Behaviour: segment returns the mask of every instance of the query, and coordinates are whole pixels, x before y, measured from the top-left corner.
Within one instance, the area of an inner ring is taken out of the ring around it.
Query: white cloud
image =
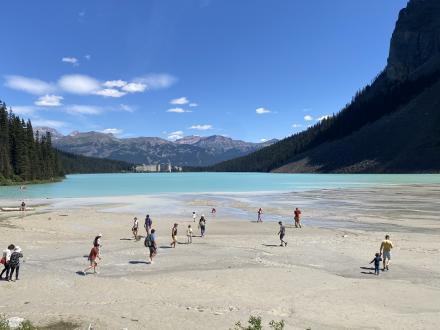
[[[130,93],[142,92],[146,90],[147,89],[147,85],[143,83],[137,82],[138,83],[132,82],[123,86],[122,89],[124,91]]]
[[[103,111],[102,110],[100,107],[88,105],[73,105],[65,108],[66,111],[71,114],[76,114],[95,115],[99,114]]]
[[[173,108],[169,109],[165,112],[174,113],[186,113],[191,112],[191,111],[180,108]]]
[[[128,105],[124,104],[120,104],[120,109],[127,112],[131,112],[130,113],[135,111],[136,110],[132,107]]]
[[[36,112],[34,111],[36,110],[35,107],[31,106],[14,106],[10,108],[14,111],[12,112],[19,115],[31,115]]]
[[[261,108],[258,108],[255,110],[257,114],[266,114],[271,112],[271,111],[263,107],[259,107]]]
[[[311,121],[315,118],[311,117],[313,116],[308,115],[304,116],[304,120],[307,121]]]
[[[303,126],[302,124],[295,124],[297,123],[291,125],[293,126],[291,127],[295,128],[299,128]]]
[[[71,75],[65,75],[60,78],[58,82],[59,86],[65,91],[74,94],[78,94],[83,95],[92,94],[100,89],[100,83],[95,79],[91,77],[84,75],[76,74]]]
[[[183,131],[174,131],[176,132],[172,132],[168,134],[168,139],[173,141],[183,138]]]
[[[179,97],[181,98],[172,99],[170,102],[170,104],[177,105],[184,105],[189,103],[189,100],[185,97]]]
[[[269,141],[267,139],[263,138],[259,140],[261,141],[259,142],[263,142],[262,143]]]
[[[34,120],[32,121],[32,125],[35,127],[48,127],[58,129],[63,127],[66,126],[66,123],[61,121],[52,120],[38,119],[39,120]]]
[[[5,86],[9,88],[26,92],[32,94],[37,95],[41,95],[49,93],[55,91],[55,87],[51,84],[38,79],[29,78],[21,76],[15,75],[9,75],[5,77]]]
[[[136,82],[146,84],[148,89],[162,89],[167,88],[171,86],[177,82],[177,78],[169,74],[166,74],[163,73],[159,74],[149,74],[142,77],[140,77],[134,80],[134,82]]]
[[[199,105],[196,103],[191,103],[190,102],[189,107],[196,107]]]
[[[79,65],[78,59],[74,57],[63,57],[62,60],[62,62],[69,63],[75,66]]]
[[[108,128],[103,130],[100,132],[107,134],[112,134],[117,135],[122,133],[123,131],[122,129],[112,128]]]
[[[61,100],[62,102],[63,98],[62,96],[52,95],[46,94],[46,95],[39,97],[39,98],[36,102],[35,100],[35,105],[39,106],[54,107],[60,106],[62,105]]]
[[[112,88],[116,87],[120,88],[128,84],[127,83],[127,82],[123,80],[110,80],[112,81],[107,81],[103,83],[103,86],[108,88]]]
[[[93,92],[93,94],[102,96],[107,97],[119,98],[127,94],[116,89],[108,88],[106,89],[104,89]]]
[[[189,129],[198,130],[203,130],[201,131],[213,129],[213,126],[208,124],[204,124],[206,125],[194,125],[190,127],[189,128]]]
[[[320,117],[316,120],[318,121],[321,121],[330,117],[330,115],[324,115]]]

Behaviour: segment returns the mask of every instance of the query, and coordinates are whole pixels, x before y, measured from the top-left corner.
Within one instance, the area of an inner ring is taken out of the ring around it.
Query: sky
[[[33,1],[15,0],[1,2],[0,36],[2,41],[0,60],[0,97],[16,114],[31,119],[34,126],[49,126],[65,134],[75,131],[96,131],[112,133],[119,137],[154,136],[172,140],[189,135],[222,135],[253,142],[286,137],[303,130],[325,117],[341,110],[358,90],[370,82],[386,65],[390,40],[400,9],[406,6],[407,0],[301,0],[99,0]]]

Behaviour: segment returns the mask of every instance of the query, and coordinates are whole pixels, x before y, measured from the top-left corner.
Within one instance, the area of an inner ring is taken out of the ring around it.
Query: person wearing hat
[[[172,233],[171,231],[172,238],[172,242],[170,243],[171,247],[175,248],[176,247],[177,239],[177,229],[178,225],[176,222],[172,228]]]
[[[139,223],[137,217],[134,217],[134,221],[132,229],[132,232],[134,236],[135,240],[137,240],[137,238]]]
[[[12,277],[15,271],[15,279],[14,281],[18,280],[19,274],[20,264],[20,260],[23,256],[21,248],[18,246],[16,246],[13,251],[10,258],[9,264],[10,268],[9,281],[12,281]]]

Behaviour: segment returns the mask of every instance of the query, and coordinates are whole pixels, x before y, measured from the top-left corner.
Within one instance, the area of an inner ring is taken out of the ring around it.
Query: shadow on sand
[[[262,244],[263,246],[268,247],[277,247],[280,245],[272,244]]]
[[[361,271],[361,274],[371,275],[375,275],[374,271],[374,267],[361,267],[359,268],[365,271]]]
[[[169,246],[161,246],[158,248],[165,249],[169,249],[173,247]]]
[[[145,261],[141,261],[133,260],[128,262],[131,264],[150,264],[150,262]]]

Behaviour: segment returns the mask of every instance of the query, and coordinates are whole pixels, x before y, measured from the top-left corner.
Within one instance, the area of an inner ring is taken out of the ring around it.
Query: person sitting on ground
[[[192,243],[192,239],[193,231],[190,224],[189,226],[188,224],[187,235],[187,244],[191,244]]]
[[[281,242],[280,246],[287,246],[287,242],[283,240],[285,235],[285,231],[286,231],[285,227],[280,220],[278,223],[280,226],[280,228],[278,234]]]
[[[100,251],[98,247],[97,246],[93,246],[89,254],[88,260],[90,261],[90,266],[86,268],[83,272],[84,276],[85,275],[87,271],[93,268],[94,274],[98,274],[97,270],[98,264],[97,259],[101,260]]]
[[[10,268],[9,281],[12,281],[12,278],[15,271],[15,279],[14,281],[18,280],[20,267],[20,258],[24,258],[20,247],[16,246],[11,254],[10,260],[9,262]]]
[[[147,234],[149,234],[152,226],[152,220],[149,215],[150,214],[147,214],[145,220],[144,227],[146,230]]]
[[[171,234],[172,238],[172,242],[170,243],[171,247],[175,248],[176,247],[177,239],[177,229],[178,225],[176,222],[172,228]]]
[[[150,233],[148,234],[147,235],[145,239],[144,245],[149,248],[149,256],[150,264],[153,264],[153,258],[156,256],[157,252],[157,245],[156,240],[155,229],[151,229]]]
[[[199,220],[199,226],[201,234],[201,237],[204,237],[205,233],[206,225],[206,220],[203,214]]]
[[[382,256],[383,262],[383,270],[389,270],[389,265],[391,258],[391,249],[394,247],[392,242],[390,240],[390,236],[386,234],[385,238],[386,239],[382,241],[380,248],[380,252]]]
[[[375,271],[375,275],[379,275],[380,263],[382,260],[380,253],[376,253],[375,256],[375,257],[370,263],[370,264],[374,262]]]
[[[302,228],[301,225],[300,219],[301,215],[301,210],[298,208],[297,207],[294,211],[294,215],[295,227],[297,228],[299,228],[297,227]]]
[[[5,280],[9,280],[10,262],[11,255],[15,247],[13,244],[10,244],[7,249],[3,251],[1,262],[4,266],[4,268],[2,271],[0,275],[0,280],[3,279],[2,277],[5,272],[6,275]]]
[[[138,228],[139,225],[137,217],[135,217],[134,220],[132,230],[132,232],[134,236],[135,240],[137,240]]]

